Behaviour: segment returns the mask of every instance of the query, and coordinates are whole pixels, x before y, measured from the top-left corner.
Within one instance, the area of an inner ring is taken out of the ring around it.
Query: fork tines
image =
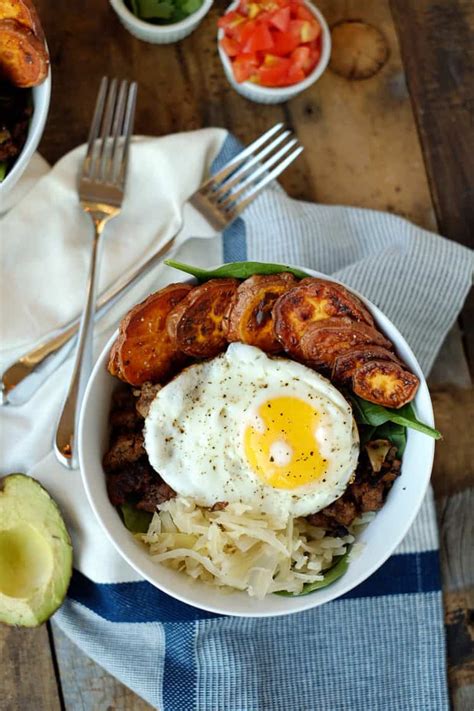
[[[246,148],[233,159],[220,171],[205,184],[207,198],[211,201],[222,211],[241,212],[267,184],[283,172],[296,158],[304,149],[292,135],[290,130],[283,130],[283,123],[278,123]]]
[[[123,80],[119,83],[117,79],[110,80],[104,76],[101,82],[89,135],[86,155],[80,176],[80,181],[113,185],[123,190],[125,182],[128,156],[128,148],[133,125],[137,88],[136,83]]]

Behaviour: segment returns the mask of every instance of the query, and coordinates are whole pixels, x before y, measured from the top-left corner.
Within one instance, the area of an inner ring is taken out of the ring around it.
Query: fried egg
[[[353,476],[357,464],[359,449],[358,434],[349,403],[327,379],[304,365],[284,358],[270,358],[258,348],[233,342],[226,352],[211,360],[190,366],[159,391],[151,406],[145,422],[145,446],[151,465],[179,495],[190,497],[199,505],[210,506],[218,502],[240,502],[250,505],[253,509],[285,519],[289,516],[304,516],[320,510],[341,496]]]

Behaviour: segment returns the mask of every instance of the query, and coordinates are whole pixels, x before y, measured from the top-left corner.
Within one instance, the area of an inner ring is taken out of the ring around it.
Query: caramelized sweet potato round
[[[38,85],[47,77],[49,63],[48,54],[44,44],[32,31],[14,19],[0,20],[0,76],[19,88],[25,88]]]
[[[417,376],[406,370],[398,363],[386,361],[372,361],[362,365],[355,370],[352,379],[353,390],[361,398],[382,406],[397,409],[410,402],[415,397],[419,384]]]
[[[275,353],[281,350],[281,345],[274,335],[272,312],[274,304],[278,298],[296,284],[296,278],[291,273],[282,273],[273,275],[255,275],[242,282],[238,288],[232,305],[227,316],[227,340],[231,342],[238,341],[258,347],[268,353]]]
[[[40,41],[44,41],[44,34],[37,11],[31,0],[0,0],[0,19],[11,19],[15,20],[22,25],[33,32]]]
[[[166,319],[172,310],[192,289],[191,285],[179,283],[170,285],[153,294],[136,306],[125,316],[120,325],[118,338],[111,350],[108,369],[130,385],[140,385],[147,381],[160,382],[166,379],[186,361],[183,355],[169,337],[166,327]]]
[[[336,317],[346,317],[373,326],[373,320],[369,312],[359,299],[342,286],[332,282],[316,278],[305,278],[298,285],[279,297],[275,304],[273,313],[275,334],[285,350],[296,357],[302,357],[300,341],[309,323]]]
[[[225,316],[234,297],[239,284],[238,279],[228,278],[215,278],[195,287],[187,295],[169,315],[167,322],[168,335],[177,349],[190,356],[201,358],[213,357],[223,351],[227,345]]]
[[[389,349],[392,345],[379,331],[365,323],[357,322],[347,318],[333,318],[314,322],[309,324],[304,332],[300,342],[302,357],[313,366],[320,366],[332,368],[335,360],[340,354],[353,348],[377,345]]]
[[[377,360],[381,361],[386,360],[400,362],[396,355],[387,349],[379,346],[368,346],[363,348],[352,348],[342,353],[336,357],[333,366],[331,379],[339,382],[343,382],[351,378],[356,368],[363,364],[372,360]]]

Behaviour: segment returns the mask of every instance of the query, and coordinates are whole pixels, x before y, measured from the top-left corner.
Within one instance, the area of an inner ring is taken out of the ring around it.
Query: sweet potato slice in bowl
[[[170,314],[167,323],[167,328],[169,336],[176,348],[190,356],[198,358],[210,358],[222,352],[227,346],[225,317],[236,293],[239,283],[237,279],[229,278],[216,278],[208,281],[194,288]]]
[[[238,341],[261,348],[264,352],[271,353],[279,352],[282,348],[274,333],[272,312],[275,301],[297,283],[295,278],[290,272],[272,275],[255,275],[242,282],[237,290],[233,304],[227,316],[227,340],[231,342]]]
[[[419,380],[417,376],[403,368],[402,364],[386,361],[371,361],[362,365],[355,370],[352,379],[353,390],[361,398],[382,406],[397,409],[410,402],[415,397],[419,384]]]
[[[296,357],[301,357],[300,340],[309,323],[336,317],[346,317],[373,326],[372,316],[360,300],[342,286],[329,281],[316,278],[305,278],[298,285],[281,296],[275,303],[273,316],[275,333],[285,350]]]
[[[176,370],[183,365],[186,359],[169,337],[166,327],[166,320],[172,310],[192,289],[191,285],[178,283],[170,285],[153,294],[132,309],[121,322],[118,337],[111,350],[108,367],[109,371],[131,385],[140,385],[147,381],[160,382],[167,379]]]
[[[22,88],[35,87],[47,78],[49,62],[48,54],[43,41],[39,40],[33,32],[17,21],[12,19],[0,20],[0,76],[16,86]]]
[[[334,362],[333,366],[331,379],[337,382],[343,382],[351,379],[353,374],[357,368],[363,364],[372,360],[400,362],[396,355],[387,349],[379,346],[368,346],[360,348],[353,348],[346,351],[337,356]]]
[[[0,20],[13,19],[33,32],[40,41],[44,41],[44,34],[37,11],[31,0],[0,0]]]
[[[392,344],[379,331],[365,323],[357,322],[347,318],[335,318],[318,321],[309,324],[304,332],[300,343],[302,356],[304,360],[315,367],[320,367],[332,368],[335,360],[340,354],[356,347],[361,348],[374,345],[390,349]]]

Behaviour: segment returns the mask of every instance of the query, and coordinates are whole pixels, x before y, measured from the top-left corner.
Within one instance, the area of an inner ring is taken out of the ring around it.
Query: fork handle
[[[70,469],[78,468],[77,453],[77,436],[80,408],[87,380],[92,369],[93,357],[93,335],[97,282],[99,244],[101,235],[108,220],[113,215],[91,211],[90,214],[94,224],[94,235],[92,247],[91,260],[86,290],[86,298],[80,324],[77,348],[70,385],[57,426],[54,447],[56,455],[61,464]]]

